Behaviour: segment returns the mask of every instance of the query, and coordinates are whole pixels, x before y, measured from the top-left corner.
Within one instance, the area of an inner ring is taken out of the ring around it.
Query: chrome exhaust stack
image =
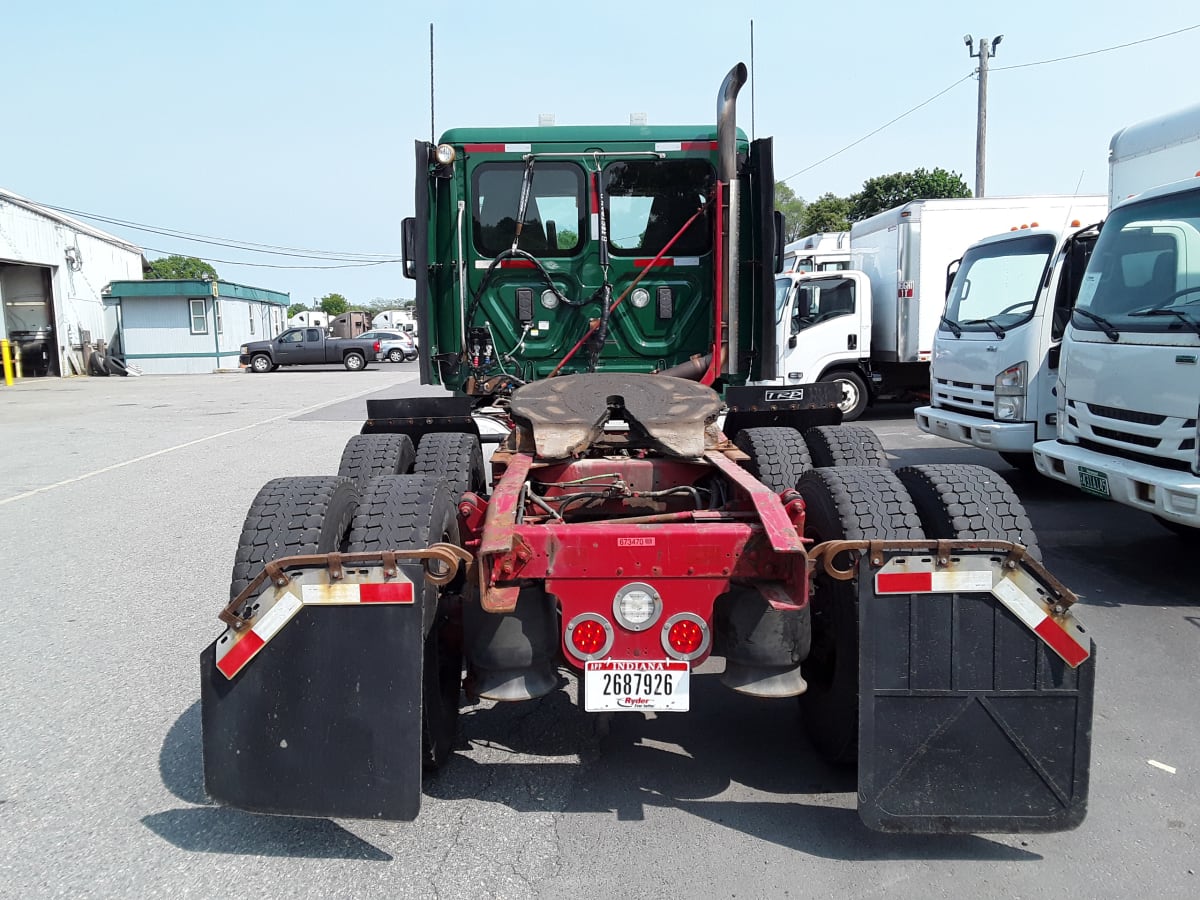
[[[726,76],[720,88],[717,105],[718,179],[724,183],[728,209],[728,216],[724,246],[718,249],[724,256],[724,317],[726,350],[723,371],[734,375],[738,369],[739,292],[738,285],[740,231],[739,226],[740,193],[737,175],[736,129],[736,96],[747,80],[747,67],[739,62]]]

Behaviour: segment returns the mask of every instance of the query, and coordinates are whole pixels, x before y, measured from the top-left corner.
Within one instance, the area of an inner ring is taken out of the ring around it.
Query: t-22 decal
[[[805,392],[803,388],[798,388],[794,389],[770,390],[765,391],[765,402],[791,402],[803,400]]]

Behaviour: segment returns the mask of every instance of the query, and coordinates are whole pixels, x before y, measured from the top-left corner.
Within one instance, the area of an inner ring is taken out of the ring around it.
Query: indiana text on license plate
[[[603,660],[586,662],[584,668],[584,686],[585,710],[591,712],[616,711],[688,711],[690,664],[684,661],[632,661]]]
[[[1108,479],[1105,473],[1082,466],[1078,466],[1078,476],[1080,488],[1086,492],[1105,497],[1110,497],[1110,493]]]

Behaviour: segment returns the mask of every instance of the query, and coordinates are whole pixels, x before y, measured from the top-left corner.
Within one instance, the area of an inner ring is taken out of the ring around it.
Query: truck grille
[[[1165,415],[1086,402],[1075,398],[1068,398],[1064,437],[1091,449],[1132,460],[1184,471],[1189,470],[1195,453],[1195,418],[1174,418]]]
[[[1156,426],[1163,424],[1167,417],[1162,415],[1126,410],[1114,407],[1088,403],[1087,407],[1090,412],[1099,417],[1147,425]]]
[[[938,378],[934,378],[932,403],[935,407],[957,411],[965,414],[989,419],[993,418],[994,402],[994,388],[992,384],[983,385]]]

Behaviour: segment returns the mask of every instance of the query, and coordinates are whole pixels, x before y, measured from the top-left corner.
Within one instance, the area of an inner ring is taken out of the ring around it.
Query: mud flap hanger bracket
[[[250,626],[252,621],[237,613],[268,579],[276,587],[286,587],[291,581],[286,569],[322,567],[327,569],[331,581],[342,580],[345,566],[361,566],[382,565],[384,578],[394,578],[400,573],[398,567],[401,561],[416,561],[422,563],[425,580],[440,587],[453,581],[462,565],[471,563],[473,557],[469,552],[455,545],[438,542],[423,550],[394,551],[390,550],[292,556],[267,562],[259,573],[218,615],[218,619],[237,633]]]

